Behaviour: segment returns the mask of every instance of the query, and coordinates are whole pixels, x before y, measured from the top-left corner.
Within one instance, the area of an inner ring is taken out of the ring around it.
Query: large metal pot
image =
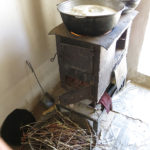
[[[78,34],[88,35],[92,35],[93,36],[103,34],[107,32],[113,28],[114,27],[115,27],[119,20],[122,12],[124,8],[124,4],[119,0],[68,0],[57,5],[58,11],[60,12],[62,19],[64,23],[68,29],[69,30]],[[94,16],[78,16],[68,13],[68,10],[71,10],[74,6],[78,6],[79,5],[100,5],[114,9],[116,12],[116,13],[112,15]]]
[[[123,12],[124,14],[129,13],[133,10],[136,9],[136,8],[139,4],[141,0],[121,0],[121,2],[123,2],[125,4],[126,8]]]

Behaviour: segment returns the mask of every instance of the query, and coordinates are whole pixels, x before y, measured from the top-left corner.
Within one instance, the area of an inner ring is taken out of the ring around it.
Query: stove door
[[[61,43],[61,49],[60,53],[61,57],[61,65],[64,69],[68,71],[73,69],[74,70],[84,73],[92,74],[93,72],[93,55],[94,57],[93,51],[87,48],[77,46],[68,44]]]

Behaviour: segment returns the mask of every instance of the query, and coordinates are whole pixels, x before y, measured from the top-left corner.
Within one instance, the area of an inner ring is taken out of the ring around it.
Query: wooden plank
[[[97,45],[101,46],[108,50],[114,41],[114,39],[116,40],[120,39],[119,38],[125,30],[129,27],[130,23],[131,23],[138,13],[138,12],[134,10],[133,12],[132,10],[132,12],[125,15],[122,15],[119,22],[116,26],[117,27],[114,27],[112,31],[106,34],[98,36],[82,36],[84,35],[78,36],[72,35],[68,30],[64,24],[61,24],[59,25],[49,32],[49,35],[58,35],[64,37],[66,37],[80,41],[82,41]]]
[[[86,88],[81,88],[72,90],[64,94],[59,97],[60,101],[61,104],[66,105],[75,103],[85,99],[89,99],[91,96],[91,87],[84,87]]]
[[[85,118],[92,121],[97,123],[97,119],[96,121],[95,119],[88,116],[82,113],[76,111],[72,109],[60,104],[56,104],[56,107],[57,105],[58,109],[62,109],[60,108],[65,109],[80,116],[81,117]]]
[[[123,57],[123,56],[127,54],[127,50],[125,49],[121,50],[117,49],[115,53],[115,56],[113,66],[113,70],[114,70],[116,66],[120,63]]]
[[[119,91],[123,83],[126,79],[127,73],[127,68],[126,55],[124,56],[123,57],[121,61],[116,67],[114,70],[115,77],[116,81],[117,88]]]
[[[99,74],[98,89],[98,94],[97,101],[98,103],[100,99],[109,85],[110,84],[113,68],[113,64],[115,56],[115,49],[116,43],[114,42],[111,46],[108,51],[102,47],[101,46],[100,57],[100,65]]]

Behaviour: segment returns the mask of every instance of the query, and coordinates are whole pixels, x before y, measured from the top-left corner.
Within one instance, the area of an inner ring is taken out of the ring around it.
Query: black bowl
[[[110,1],[102,0],[69,0],[59,4],[57,7],[59,12],[60,12],[62,19],[68,30],[74,32],[78,34],[86,35],[95,36],[101,35],[113,29],[117,24],[120,18],[121,14],[124,9],[124,4],[119,0],[108,0]],[[68,13],[68,10],[72,9],[74,6],[83,5],[92,5],[100,5],[108,7],[113,9],[117,12],[115,13],[110,15],[90,16],[78,16]]]

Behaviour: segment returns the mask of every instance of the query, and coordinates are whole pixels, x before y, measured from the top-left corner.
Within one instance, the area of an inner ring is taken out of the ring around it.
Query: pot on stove
[[[78,34],[88,35],[95,36],[103,34],[113,29],[117,24],[124,9],[124,3],[123,3],[119,0],[68,0],[57,5],[58,10],[60,13],[63,21],[69,31],[74,32]],[[114,13],[110,14],[97,15],[92,15],[86,14],[82,15],[77,15],[70,12],[68,11],[70,10],[77,6],[82,6],[84,5],[103,6],[111,9],[114,10]]]

